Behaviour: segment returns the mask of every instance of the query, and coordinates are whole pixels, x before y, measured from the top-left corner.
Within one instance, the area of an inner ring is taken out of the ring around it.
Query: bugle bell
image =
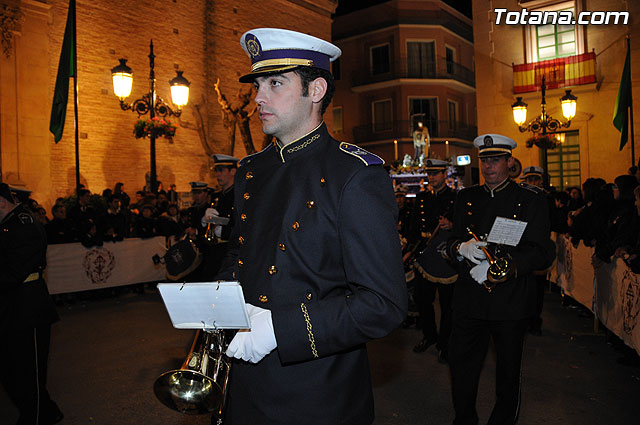
[[[179,369],[166,372],[156,379],[154,386],[154,392],[157,398],[166,406],[181,413],[194,415],[217,412],[218,418],[220,424],[226,396],[231,361],[225,354],[227,344],[223,330],[202,331],[198,330],[186,359]]]
[[[508,280],[514,273],[510,258],[506,257],[499,257],[497,258],[492,255],[486,247],[481,247],[490,265],[487,274],[487,280],[482,283],[482,284],[489,293],[499,284]],[[468,227],[467,229],[468,233],[477,241],[481,241]]]

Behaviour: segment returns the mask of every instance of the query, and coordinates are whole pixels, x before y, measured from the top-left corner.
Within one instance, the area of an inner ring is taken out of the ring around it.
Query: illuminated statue
[[[421,156],[428,158],[429,157],[430,143],[430,137],[429,132],[426,126],[423,126],[423,122],[418,122],[418,127],[413,133],[414,152],[414,156],[413,158],[414,164],[419,165],[421,161]]]

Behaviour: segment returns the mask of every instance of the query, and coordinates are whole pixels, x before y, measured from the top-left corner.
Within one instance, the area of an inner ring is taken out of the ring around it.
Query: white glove
[[[477,283],[481,284],[487,280],[487,273],[490,265],[488,261],[484,260],[470,270],[470,275]]]
[[[465,242],[461,243],[458,249],[458,253],[465,258],[466,258],[475,264],[479,264],[481,260],[485,260],[486,256],[481,247],[487,246],[487,242],[477,241],[473,238]]]
[[[272,318],[270,310],[257,307],[247,303],[246,305],[249,316],[251,326],[251,330],[242,330],[238,331],[230,343],[226,352],[227,356],[248,361],[252,363],[257,363],[277,347],[277,343],[273,327]]]
[[[214,208],[207,208],[201,220],[201,226],[206,227],[208,223],[212,222],[214,217],[219,217],[219,212]]]

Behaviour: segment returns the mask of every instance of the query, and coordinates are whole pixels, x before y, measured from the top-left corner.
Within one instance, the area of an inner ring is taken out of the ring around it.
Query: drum
[[[458,276],[457,271],[442,255],[446,248],[447,241],[451,235],[451,232],[440,228],[429,241],[425,247],[416,257],[414,264],[414,268],[426,279],[430,281],[445,284],[450,284],[456,281]]]
[[[193,271],[199,266],[202,259],[200,253],[194,243],[187,238],[185,238],[176,243],[169,248],[163,257],[165,265],[167,278],[176,281],[187,275]]]

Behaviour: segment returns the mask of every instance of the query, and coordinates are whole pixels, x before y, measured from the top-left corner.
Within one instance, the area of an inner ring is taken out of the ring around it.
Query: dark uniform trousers
[[[513,425],[517,420],[520,401],[520,375],[524,336],[536,304],[536,282],[533,272],[550,266],[555,256],[555,247],[549,237],[550,229],[547,202],[543,194],[533,188],[521,186],[508,179],[491,191],[487,186],[475,186],[459,192],[455,207],[453,236],[449,241],[448,250],[450,258],[459,258],[456,249],[459,243],[471,239],[466,229],[470,228],[478,237],[489,233],[497,216],[523,221],[528,223],[517,246],[501,246],[498,254],[492,246],[493,256],[510,257],[516,275],[497,285],[490,293],[468,274],[472,265],[465,260],[460,263],[460,274],[454,291],[453,308],[453,326],[449,349],[453,400],[455,412],[454,425],[477,425],[478,418],[475,406],[479,379],[490,339],[493,339],[497,355],[496,374],[496,401],[488,425]]]
[[[415,299],[423,332],[424,339],[430,343],[436,342],[439,350],[446,352],[451,329],[451,305],[456,271],[452,269],[443,258],[433,258],[426,267],[426,272],[433,276],[441,277],[443,283],[434,281],[424,276],[419,272],[415,272]],[[432,234],[437,226],[441,216],[453,221],[453,209],[457,193],[450,187],[445,185],[439,192],[424,191],[417,195],[411,217],[411,227],[412,239],[420,238],[425,234]],[[437,331],[434,306],[436,290],[438,294],[441,314],[440,319],[440,332]],[[439,257],[440,253],[433,249],[423,251],[428,255]],[[442,235],[445,231],[439,230]]]
[[[505,321],[476,319],[456,312],[450,342],[450,362],[454,407],[456,414],[454,425],[474,425],[479,422],[475,407],[481,369],[484,363],[491,337],[497,353],[496,366],[496,402],[488,423],[489,425],[500,424],[512,424],[516,422],[520,399],[520,373],[524,339],[529,320],[525,319]]]
[[[454,284],[445,284],[429,281],[416,272],[415,291],[414,295],[416,302],[421,322],[424,339],[431,342],[436,342],[436,345],[439,350],[447,350],[452,326],[452,311],[451,307]],[[436,325],[435,310],[433,305],[437,290],[440,309],[440,328],[438,333]]]
[[[352,145],[338,142],[330,137],[324,123],[312,132],[281,148],[272,144],[261,152],[243,159],[235,178],[236,223],[227,259],[218,278],[227,280],[236,279],[241,283],[246,302],[271,311],[277,348],[256,364],[236,360],[232,366],[224,425],[341,425],[370,425],[374,419],[373,401],[366,342],[386,335],[397,327],[405,317],[407,309],[407,293],[397,229],[397,207],[390,178],[382,166],[381,159]]]
[[[46,389],[47,363],[51,324],[59,319],[41,274],[46,262],[46,236],[43,228],[22,205],[18,205],[0,223],[0,362],[3,366],[0,372],[0,379],[9,397],[16,404],[20,415],[17,424],[22,425],[49,424],[61,417],[61,413],[51,400]]]

